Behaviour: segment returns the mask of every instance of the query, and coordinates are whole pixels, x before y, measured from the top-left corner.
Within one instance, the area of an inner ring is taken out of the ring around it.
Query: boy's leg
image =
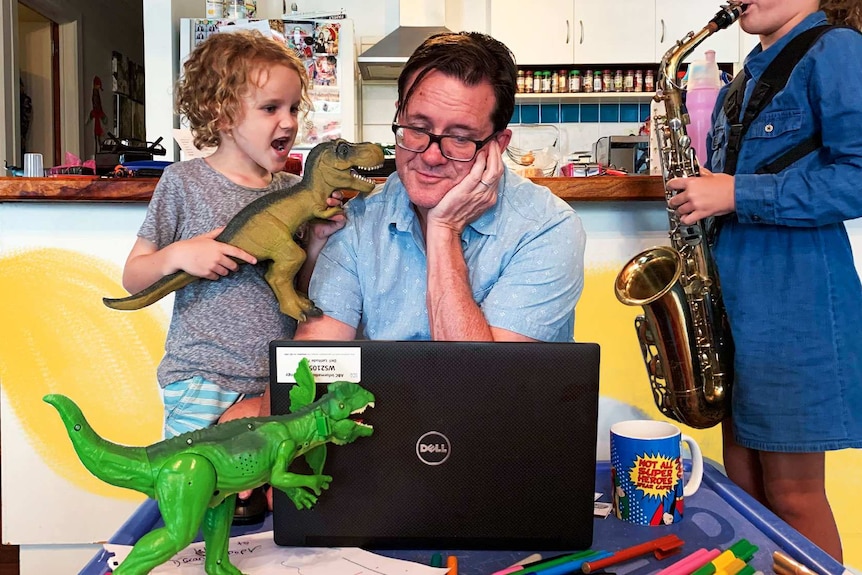
[[[167,385],[163,391],[163,397],[165,409],[165,419],[164,430],[165,438],[173,437],[186,432],[208,427],[216,423],[225,410],[240,398],[239,393],[223,389],[217,385],[199,376],[195,376],[186,380],[178,381]]]
[[[825,491],[825,456],[824,452],[812,453],[795,453],[761,452],[760,457],[763,473],[763,483],[769,507],[777,515],[837,560],[843,564],[843,556],[839,532]]]

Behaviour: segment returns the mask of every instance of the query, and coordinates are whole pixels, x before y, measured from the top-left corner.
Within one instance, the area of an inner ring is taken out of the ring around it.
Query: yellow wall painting
[[[94,493],[117,498],[136,497],[133,492],[108,486],[90,475],[78,461],[54,412],[40,400],[45,393],[63,393],[75,398],[100,435],[118,443],[143,446],[161,438],[162,408],[154,373],[163,350],[165,322],[154,309],[123,313],[103,307],[101,297],[125,293],[114,278],[119,276],[115,266],[83,254],[57,249],[38,249],[0,256],[0,382],[16,413],[26,427],[33,447],[56,472],[72,483]],[[656,419],[663,419],[654,404],[632,322],[640,310],[619,304],[613,293],[613,283],[618,269],[588,268],[583,296],[577,308],[576,340],[598,342],[602,348],[601,395],[640,409]],[[841,531],[847,565],[862,565],[862,529],[855,519],[862,510],[862,476],[847,470],[862,469],[862,455],[859,450],[846,450],[828,454],[828,490]],[[720,432],[716,429],[699,430],[686,429],[701,445],[705,457],[721,462]]]
[[[110,441],[130,445],[147,445],[160,439],[162,430],[162,406],[155,370],[162,355],[165,335],[164,320],[156,317],[153,310],[129,313],[107,309],[100,300],[104,295],[125,293],[113,278],[118,276],[117,267],[79,253],[60,249],[39,249],[2,254],[0,261],[0,384],[32,447],[55,472],[76,486],[92,493],[118,499],[139,500],[141,496],[133,491],[113,487],[93,477],[81,464],[56,413],[41,398],[48,393],[61,393],[75,399],[97,432]]]

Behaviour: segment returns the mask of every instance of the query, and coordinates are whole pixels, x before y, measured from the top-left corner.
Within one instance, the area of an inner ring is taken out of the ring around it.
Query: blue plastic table
[[[608,571],[621,575],[645,575],[653,573],[701,547],[725,549],[743,537],[759,549],[749,564],[763,573],[773,573],[772,552],[778,550],[818,573],[825,575],[839,575],[845,572],[845,568],[741,490],[712,465],[705,461],[703,483],[696,494],[686,499],[684,520],[676,525],[655,527],[632,525],[619,520],[612,516],[594,519],[594,535],[592,549],[615,551],[673,533],[685,542],[681,552],[663,561],[658,561],[651,555],[609,567]],[[428,564],[434,552],[458,557],[459,573],[465,575],[486,575],[508,566],[533,552],[529,550],[498,551],[426,550],[397,551],[373,550],[381,554]],[[161,519],[155,501],[147,500],[108,542],[132,545],[145,533],[159,525]],[[597,467],[596,491],[602,493],[601,501],[610,501],[610,476],[608,462],[600,462]],[[107,554],[102,550],[85,566],[79,575],[105,575]],[[233,528],[233,535],[271,530],[271,516],[257,526]]]

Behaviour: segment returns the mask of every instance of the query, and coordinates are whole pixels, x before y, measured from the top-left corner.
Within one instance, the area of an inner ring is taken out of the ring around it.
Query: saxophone
[[[630,260],[619,273],[615,282],[615,294],[623,304],[643,306],[644,314],[636,317],[635,326],[656,404],[662,414],[694,428],[707,428],[718,424],[728,413],[732,378],[733,346],[718,279],[707,236],[710,221],[703,220],[691,225],[684,225],[673,210],[668,207],[670,246],[660,246],[642,252]],[[665,115],[655,114],[653,120],[667,200],[677,193],[667,188],[667,181],[677,177],[699,177],[699,165],[686,130],[689,118],[682,101],[682,92],[676,81],[680,61],[709,36],[735,22],[746,8],[744,4],[733,2],[722,8],[698,33],[690,32],[662,56],[654,100],[665,107]]]

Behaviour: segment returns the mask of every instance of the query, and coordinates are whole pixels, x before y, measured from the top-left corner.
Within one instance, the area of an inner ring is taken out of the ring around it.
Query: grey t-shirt
[[[268,345],[271,339],[290,339],[295,331],[295,320],[281,313],[274,293],[264,279],[266,263],[254,265],[243,264],[238,271],[214,281],[202,279],[176,291],[172,318],[165,345],[165,355],[158,368],[158,382],[162,386],[199,375],[226,389],[242,393],[261,393],[268,382]],[[240,210],[252,201],[266,193],[294,185],[301,179],[297,176],[285,173],[275,173],[270,186],[260,189],[247,188],[234,183],[212,168],[201,158],[168,165],[157,185],[138,235],[152,242],[160,249],[174,242],[195,237],[224,225]]]

